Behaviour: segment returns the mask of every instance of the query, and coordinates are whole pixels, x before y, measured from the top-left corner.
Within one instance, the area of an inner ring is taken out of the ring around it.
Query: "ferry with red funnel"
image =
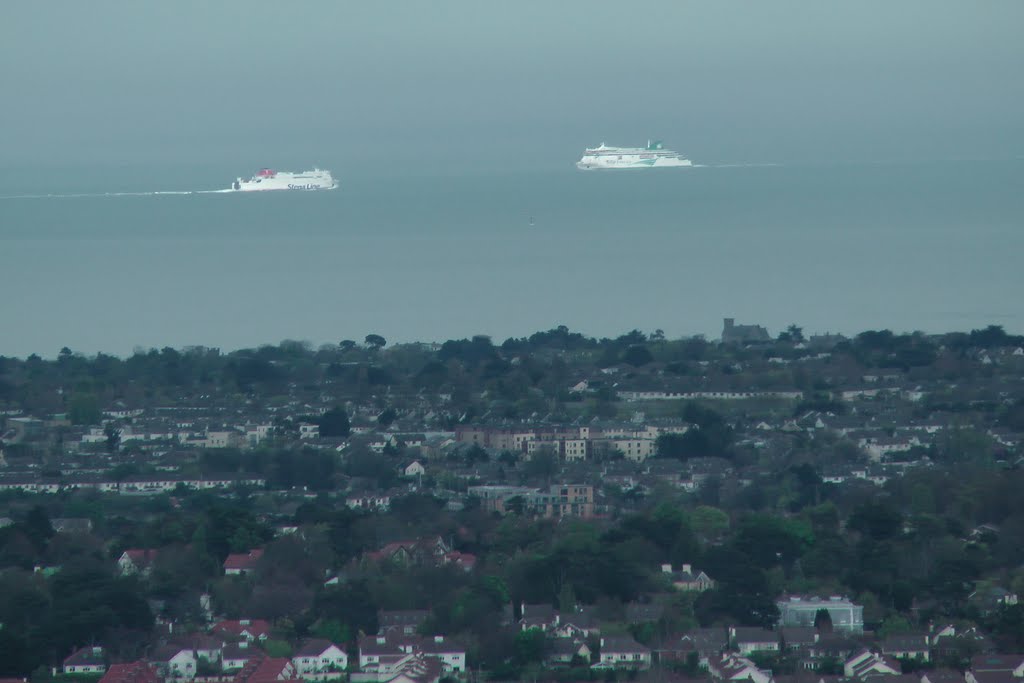
[[[237,178],[232,185],[231,189],[235,191],[305,190],[330,190],[339,187],[330,171],[315,168],[308,171],[298,172],[278,171],[268,168],[263,168],[250,179]]]

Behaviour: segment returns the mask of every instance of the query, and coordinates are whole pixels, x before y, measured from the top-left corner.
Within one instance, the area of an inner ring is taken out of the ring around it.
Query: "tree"
[[[784,342],[799,343],[804,341],[803,329],[794,324],[790,324],[787,329],[778,335],[778,341]]]
[[[833,629],[833,624],[830,613],[827,609],[822,608],[816,612],[814,622],[814,627],[820,634],[832,633]]]
[[[365,345],[377,351],[386,345],[386,341],[383,336],[376,334],[368,334],[364,340]]]
[[[654,357],[648,348],[642,345],[634,345],[627,348],[623,353],[621,358],[622,362],[626,363],[635,367],[640,367],[654,361]]]
[[[106,450],[111,453],[115,453],[119,449],[121,439],[120,432],[112,423],[108,423],[103,430],[106,437],[105,444]]]
[[[346,411],[340,407],[336,407],[323,413],[318,419],[319,432],[322,437],[348,437],[350,434],[350,423]]]
[[[90,393],[74,393],[70,399],[68,416],[70,421],[76,425],[90,425],[97,424],[101,418],[101,412],[98,405],[98,401],[95,395]]]

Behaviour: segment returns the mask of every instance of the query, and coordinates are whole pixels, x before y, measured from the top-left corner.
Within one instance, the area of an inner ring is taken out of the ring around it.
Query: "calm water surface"
[[[875,329],[942,331],[998,324],[1023,333],[1024,161],[947,163],[717,167],[639,172],[579,172],[570,166],[539,171],[385,175],[345,172],[335,192],[9,198],[24,195],[215,189],[226,186],[237,168],[0,170],[0,355],[55,354],[63,345],[82,352],[130,353],[133,348],[199,344],[230,349],[295,338],[327,343],[377,332],[392,341],[439,340],[481,333],[501,339],[563,324],[595,336],[615,335],[633,328],[718,336],[723,315],[766,325],[773,334],[793,321],[811,332]]]

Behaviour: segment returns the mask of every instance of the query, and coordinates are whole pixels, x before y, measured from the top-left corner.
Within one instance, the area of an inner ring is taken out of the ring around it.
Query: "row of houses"
[[[21,476],[0,477],[0,491],[14,491],[53,494],[78,490],[90,490],[127,495],[142,495],[174,492],[179,486],[197,491],[220,490],[228,490],[239,487],[252,488],[266,488],[266,478],[254,476],[244,476],[205,478],[179,477],[169,473],[163,473],[144,477],[129,477],[121,481],[70,476],[57,480],[46,479],[40,476]]]

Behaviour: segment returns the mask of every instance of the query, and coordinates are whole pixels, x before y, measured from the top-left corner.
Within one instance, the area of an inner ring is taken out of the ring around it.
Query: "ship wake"
[[[232,189],[218,189],[216,190],[173,190],[138,192],[116,192],[94,193],[60,193],[38,194],[6,195],[0,195],[0,199],[6,200],[17,199],[47,199],[72,198],[132,197],[157,196],[174,196],[204,194],[211,194],[234,193]]]

